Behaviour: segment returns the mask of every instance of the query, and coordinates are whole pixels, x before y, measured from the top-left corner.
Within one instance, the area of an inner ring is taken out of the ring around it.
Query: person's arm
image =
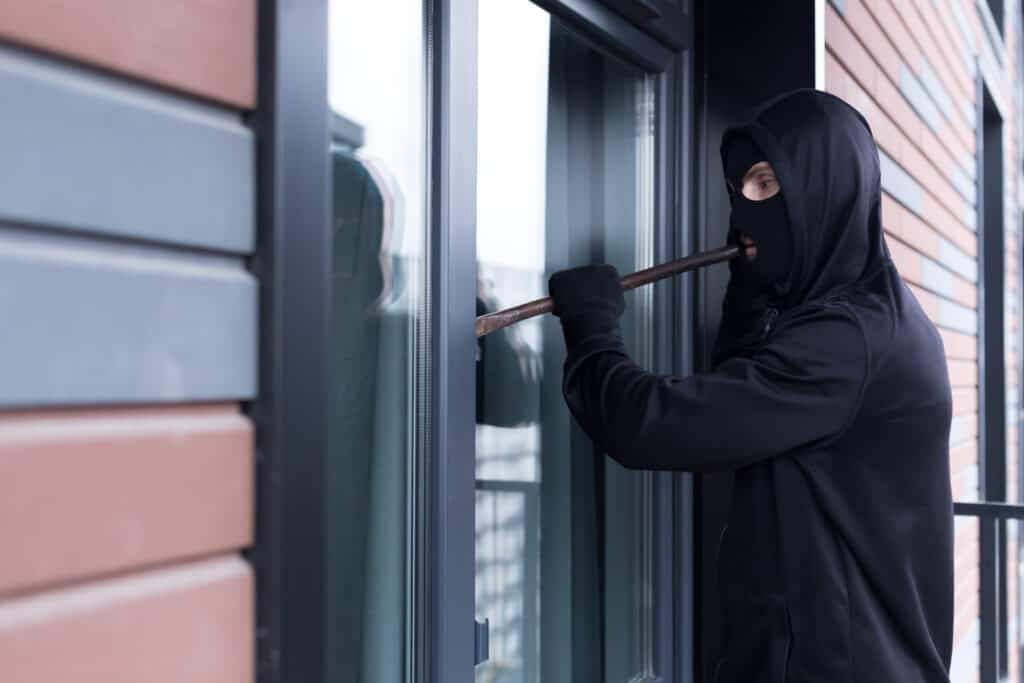
[[[627,355],[616,320],[607,315],[617,307],[604,305],[604,314],[593,292],[611,293],[594,282],[604,277],[591,271],[575,283],[585,282],[589,298],[582,303],[561,291],[562,317],[568,353],[564,370],[563,392],[568,406],[578,423],[600,448],[628,468],[701,471],[734,469],[796,449],[825,442],[843,431],[858,408],[867,368],[867,356],[863,335],[855,318],[842,307],[823,307],[812,315],[782,325],[766,345],[750,357],[737,357],[724,361],[713,373],[680,378],[653,375],[637,366]]]

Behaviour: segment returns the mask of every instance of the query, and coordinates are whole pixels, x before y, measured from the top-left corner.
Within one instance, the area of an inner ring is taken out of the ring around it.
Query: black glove
[[[605,264],[583,266],[557,272],[550,277],[548,284],[549,294],[554,301],[553,314],[560,318],[565,336],[566,346],[570,348],[593,334],[610,332],[618,335],[618,320],[626,309],[619,274],[613,266]]]

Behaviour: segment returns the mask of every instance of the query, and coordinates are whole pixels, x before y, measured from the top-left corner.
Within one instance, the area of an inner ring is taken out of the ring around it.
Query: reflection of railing
[[[954,506],[954,515],[977,518],[979,522],[979,581],[980,657],[980,683],[998,683],[1006,670],[1007,655],[1003,645],[1009,643],[1005,629],[1008,623],[1005,619],[1007,606],[1006,597],[1006,582],[1001,574],[1006,571],[1005,543],[1006,523],[1010,519],[1024,520],[1024,505],[987,502],[956,502]]]
[[[540,586],[539,581],[540,540],[539,535],[539,482],[477,479],[478,511],[481,497],[489,497],[496,508],[501,496],[512,496],[519,501],[518,513],[501,516],[496,509],[482,527],[479,514],[477,525],[477,576],[489,577],[497,570],[513,580],[504,581],[498,591],[486,592],[477,596],[477,614],[491,619],[491,660],[486,665],[489,671],[495,668],[493,680],[497,682],[508,680],[525,683],[538,683],[539,649],[538,643]],[[519,536],[523,539],[520,552],[509,553],[507,557],[481,557],[480,548],[487,547],[482,538],[489,534],[500,543]],[[500,658],[508,655],[518,638],[521,666],[521,677],[507,679],[501,676],[501,669],[514,671],[517,667]],[[521,614],[508,613],[507,606],[517,599],[521,606]],[[516,564],[521,568],[518,583],[515,579]]]

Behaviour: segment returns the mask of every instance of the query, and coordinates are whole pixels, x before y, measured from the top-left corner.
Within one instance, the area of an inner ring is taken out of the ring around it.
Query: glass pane
[[[327,665],[330,682],[398,683],[407,680],[409,611],[410,481],[416,451],[418,384],[421,354],[417,344],[417,331],[424,304],[425,168],[423,2],[393,0],[364,3],[331,1],[329,5],[329,102],[333,115],[330,155],[333,187],[332,324],[330,331],[329,448],[326,479],[329,518],[327,522],[328,584]]]
[[[490,622],[490,660],[476,668],[479,683],[529,683],[583,680],[624,683],[651,675],[651,476],[627,471],[599,453],[571,421],[561,395],[561,366],[566,354],[557,320],[545,315],[483,338],[478,345],[476,464],[476,618]],[[556,270],[590,262],[610,262],[624,273],[652,264],[653,90],[648,77],[596,50],[527,0],[480,3],[479,24],[477,205],[478,315],[546,295],[547,277]],[[640,362],[650,361],[650,290],[631,293],[623,324],[629,346]]]

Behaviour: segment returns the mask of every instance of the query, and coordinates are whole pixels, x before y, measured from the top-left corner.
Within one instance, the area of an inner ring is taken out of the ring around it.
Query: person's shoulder
[[[860,328],[860,317],[856,303],[844,296],[806,303],[789,311],[784,312],[779,316],[777,329],[779,333],[813,335],[829,334],[839,330],[851,330]]]
[[[806,304],[780,316],[777,327],[771,338],[769,346],[771,352],[785,356],[793,362],[809,365],[809,369],[835,364],[843,364],[851,369],[867,367],[869,351],[864,327],[854,305],[846,299],[831,299]]]

